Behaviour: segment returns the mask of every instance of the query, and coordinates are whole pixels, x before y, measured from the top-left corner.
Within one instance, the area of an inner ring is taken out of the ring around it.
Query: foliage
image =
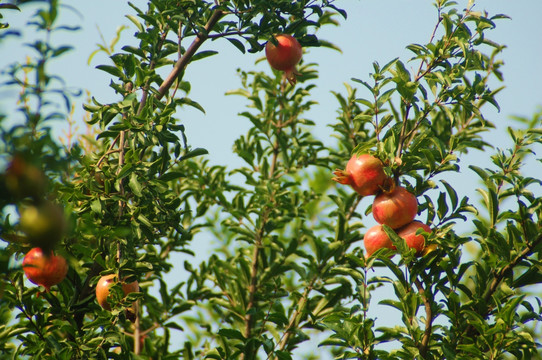
[[[338,104],[337,121],[330,125],[337,143],[328,145],[313,136],[314,121],[305,116],[316,103],[311,96],[319,75],[315,64],[300,63],[298,84],[292,87],[279,72],[239,71],[241,87],[227,94],[246,98],[246,108],[238,114],[252,125],[249,131],[234,142],[233,151],[245,164],[235,169],[209,163],[204,149],[191,147],[181,116],[185,107],[205,110],[189,96],[191,84],[183,79],[192,62],[220,54],[199,48],[207,40],[227,40],[241,53],[259,52],[274,33],[293,33],[303,46],[336,47],[316,37],[318,27],[337,24],[347,15],[330,0],[149,1],[145,10],[131,4],[138,46],[102,47],[112,61],[97,68],[108,73],[119,101],[106,104],[95,94],[84,107],[99,135],[88,145],[81,141],[63,146],[52,136],[52,120],[69,118],[74,93],[69,93],[62,77],[50,74],[45,66],[72,48],[51,44],[50,33],[77,28],[58,24],[59,2],[43,0],[29,23],[40,39],[32,43],[33,57],[6,70],[7,85],[20,91],[20,124],[2,116],[1,161],[5,164],[0,183],[2,218],[0,237],[6,242],[1,253],[0,358],[121,359],[288,359],[299,357],[299,346],[317,335],[323,339],[310,357],[327,352],[339,359],[484,359],[511,358],[540,359],[538,341],[542,302],[535,286],[540,283],[541,215],[540,181],[525,172],[541,142],[541,113],[509,130],[512,149],[495,149],[491,164],[460,168],[460,159],[470,151],[494,149],[483,132],[496,126],[483,115],[487,106],[499,107],[496,97],[501,88],[489,87],[502,79],[499,55],[504,47],[488,39],[488,34],[504,16],[474,12],[471,6],[461,12],[453,1],[436,0],[437,21],[427,44],[409,44],[412,59],[394,59],[382,66],[375,62],[370,76],[352,79],[344,93],[333,92]],[[332,170],[344,166],[352,153],[373,153],[383,161],[389,176],[418,196],[419,214],[434,229],[426,243],[436,248],[419,259],[390,228],[385,228],[400,253],[391,259],[385,250],[366,258],[360,244],[370,208],[360,210],[362,198],[349,189],[331,184]],[[66,279],[47,293],[25,281],[21,267],[11,265],[34,245],[19,224],[19,214],[30,205],[61,205],[69,228],[47,244],[68,259],[70,269]],[[112,288],[112,312],[101,309],[95,300],[94,288],[101,274],[141,283],[141,291],[124,297],[120,285]],[[203,233],[215,237],[215,252],[199,265],[186,261],[182,270],[171,261],[173,252],[191,253],[189,245]],[[380,286],[393,290],[393,296],[379,302],[401,315],[395,327],[383,327],[370,313],[371,297]],[[449,173],[480,177],[480,205],[466,198],[460,185],[446,180]],[[186,281],[166,284],[165,273],[185,271]],[[473,224],[467,235],[458,230],[461,223]],[[463,253],[475,243],[475,254]],[[135,305],[135,318],[125,311]],[[22,164],[23,172],[16,172],[14,164]],[[186,341],[181,345],[171,339],[181,337]]]

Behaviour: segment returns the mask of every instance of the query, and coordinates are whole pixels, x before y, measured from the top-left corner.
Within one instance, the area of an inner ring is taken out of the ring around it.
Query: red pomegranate
[[[277,43],[275,45],[272,41],[268,41],[265,48],[266,57],[271,67],[277,70],[284,71],[286,77],[291,84],[295,84],[297,72],[295,67],[302,57],[302,48],[298,41],[292,36],[288,34],[279,34],[274,37]]]
[[[408,224],[400,228],[397,233],[400,237],[404,239],[408,247],[416,249],[416,255],[421,255],[424,250],[425,246],[425,237],[421,234],[417,234],[418,229],[423,229],[424,232],[430,233],[432,232],[431,228],[427,225],[419,221],[413,221]]]
[[[374,226],[367,230],[364,236],[364,244],[366,251],[366,256],[368,257],[378,250],[382,248],[386,248],[394,250],[396,249],[392,242],[386,233],[383,229],[383,226],[379,224]]]
[[[107,300],[111,288],[117,280],[116,275],[110,274],[101,277],[98,282],[96,286],[96,297],[98,302],[100,306],[106,310],[111,310],[111,307]],[[130,293],[139,291],[139,286],[137,281],[130,283],[123,283],[121,284],[123,292],[126,295]]]
[[[59,283],[65,278],[68,270],[68,266],[66,261],[62,256],[56,255],[51,251],[50,253],[44,253],[41,248],[36,247],[30,250],[24,258],[22,266],[26,276],[32,283],[43,286],[48,291],[50,291],[50,287]]]
[[[398,186],[389,192],[384,192],[376,196],[372,206],[372,210],[374,218],[379,224],[385,224],[394,229],[397,229],[411,222],[416,217],[418,206],[416,197],[412,193],[408,192],[405,188]]]
[[[345,170],[341,170],[337,169],[332,173],[337,176],[331,179],[342,184],[350,185],[357,193],[363,196],[374,195],[378,192],[385,181],[387,177],[384,171],[383,163],[377,158],[368,154],[363,154],[358,156],[356,155],[352,156],[348,162]]]

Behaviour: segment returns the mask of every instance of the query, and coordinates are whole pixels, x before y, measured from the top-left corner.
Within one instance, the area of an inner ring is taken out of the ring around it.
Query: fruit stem
[[[294,68],[286,70],[284,72],[285,77],[293,88],[295,85],[297,81],[297,76],[302,74],[297,71],[295,67]]]

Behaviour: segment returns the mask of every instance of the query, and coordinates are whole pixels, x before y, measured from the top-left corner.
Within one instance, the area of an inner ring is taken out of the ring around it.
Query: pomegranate
[[[287,79],[292,85],[296,83],[296,75],[300,75],[297,72],[295,67],[302,57],[302,48],[298,41],[292,36],[288,34],[281,34],[274,36],[278,44],[274,44],[272,41],[268,41],[265,48],[266,57],[271,67],[280,71],[284,71]]]
[[[41,248],[36,247],[31,249],[25,256],[22,264],[26,277],[34,284],[43,286],[48,291],[50,291],[50,287],[59,283],[65,278],[68,270],[68,266],[66,261],[61,255],[55,255],[52,251],[45,254]]]
[[[33,205],[22,208],[19,222],[21,230],[26,233],[28,240],[34,246],[41,248],[45,253],[49,253],[64,235],[66,228],[66,222],[63,209],[58,205],[49,201],[43,201],[38,205]]]
[[[43,172],[37,167],[28,162],[22,155],[16,153],[8,166],[5,173],[5,185],[11,196],[12,196],[18,199],[29,197],[36,199],[41,198],[45,192],[47,185],[47,180]]]
[[[396,249],[392,242],[384,230],[382,225],[375,225],[366,232],[364,236],[364,244],[368,258],[376,251],[382,248],[386,248],[394,250]]]
[[[425,246],[425,239],[423,234],[417,234],[418,229],[423,229],[424,232],[430,233],[432,232],[431,228],[427,225],[419,221],[413,221],[408,224],[400,228],[397,233],[400,237],[404,239],[408,247],[416,249],[416,255],[421,255],[424,250]]]
[[[394,229],[397,229],[413,221],[417,213],[418,206],[416,197],[412,193],[408,192],[405,188],[398,186],[389,192],[384,192],[376,196],[372,206],[372,210],[374,218],[378,223],[387,225]]]
[[[383,163],[377,158],[368,154],[363,154],[359,156],[355,155],[354,154],[348,162],[345,170],[336,169],[333,173],[336,177],[332,178],[332,180],[342,184],[350,185],[357,193],[363,196],[374,195],[378,192],[385,181],[387,177],[384,171]]]
[[[106,310],[111,310],[111,306],[107,301],[110,291],[110,289],[116,281],[116,274],[109,274],[101,277],[98,282],[96,288],[96,297],[98,302],[100,306]],[[139,292],[139,286],[137,281],[129,283],[123,283],[121,284],[124,295],[134,292]]]

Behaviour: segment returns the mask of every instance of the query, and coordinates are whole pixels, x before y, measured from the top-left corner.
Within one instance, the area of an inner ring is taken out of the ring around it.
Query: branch
[[[425,327],[424,334],[422,340],[420,344],[418,344],[418,349],[421,357],[425,359],[428,349],[428,347],[432,332],[432,323],[434,318],[431,306],[431,299],[427,294],[424,288],[422,283],[416,278],[415,282],[418,292],[422,297],[425,309],[426,315]]]
[[[172,71],[163,82],[159,88],[156,98],[159,100],[164,96],[178,77],[186,67],[201,45],[209,36],[208,34],[224,14],[222,10],[217,9],[213,13],[204,28],[204,32],[198,34],[183,56],[177,61]]]
[[[487,304],[501,283],[504,278],[508,273],[512,271],[515,266],[529,256],[538,245],[542,243],[542,234],[540,234],[533,242],[527,243],[527,247],[518,255],[507,265],[499,270],[489,285],[489,286],[483,296],[483,303]],[[470,325],[464,330],[468,337],[477,334],[474,326]],[[487,317],[493,306],[488,305],[484,313],[480,314],[483,318]]]
[[[113,141],[106,152],[102,155],[96,164],[95,167],[98,168],[102,165],[101,164],[105,159],[107,155],[114,152],[118,152],[120,150],[113,150],[113,149],[120,137],[120,133]]]
[[[241,31],[237,30],[239,31],[232,31],[221,33],[209,35],[208,36],[209,39],[215,39],[223,37],[235,35],[242,36],[246,34],[247,34],[247,32]]]
[[[300,317],[303,313],[305,309],[307,303],[308,297],[313,288],[315,283],[318,276],[315,275],[310,282],[299,300],[298,305],[291,317],[288,325],[278,345],[278,351],[283,351],[286,347],[292,334],[292,330],[299,325]],[[268,360],[274,352],[270,352],[267,358]],[[276,356],[275,359],[279,359]]]
[[[140,316],[139,317],[140,309],[140,300],[138,299],[134,304],[135,319],[134,326],[134,335],[133,333],[134,341],[134,353],[135,355],[139,355],[142,349],[141,348],[141,341],[142,335],[141,331]]]
[[[542,233],[532,243],[528,243],[526,248],[518,255],[507,265],[499,270],[493,279],[493,280],[486,291],[483,297],[483,301],[487,304],[491,297],[495,292],[503,279],[517,264],[532,254],[534,248],[542,242]],[[485,315],[486,316],[490,309],[488,305],[488,309]]]
[[[141,100],[137,110],[137,115],[140,115],[143,109],[146,104],[148,96],[151,81],[152,80],[148,79],[143,87],[143,92]],[[157,53],[160,53],[161,50],[165,41],[167,35],[167,31],[165,30],[164,30],[160,38],[160,40],[157,47]],[[149,66],[149,70],[154,70],[156,63],[155,59],[153,59],[152,61],[151,59]],[[179,45],[179,50],[180,48],[180,43]]]
[[[261,245],[261,241],[262,240],[258,239],[255,244],[253,250],[251,272],[251,277],[249,287],[249,297],[247,306],[247,314],[245,317],[245,338],[249,338],[251,334],[252,326],[252,315],[248,313],[254,306],[254,301],[255,295],[257,288],[257,280],[259,260],[259,253]]]
[[[251,336],[253,325],[253,317],[250,311],[254,306],[255,300],[254,300],[258,285],[258,271],[260,252],[265,225],[267,223],[269,210],[266,209],[262,215],[263,223],[258,232],[255,241],[252,258],[251,275],[249,289],[248,303],[246,308],[245,323],[245,330],[244,335],[247,339]],[[247,358],[254,358],[254,351],[253,346],[247,346],[245,352],[240,355],[240,359],[243,360]]]

